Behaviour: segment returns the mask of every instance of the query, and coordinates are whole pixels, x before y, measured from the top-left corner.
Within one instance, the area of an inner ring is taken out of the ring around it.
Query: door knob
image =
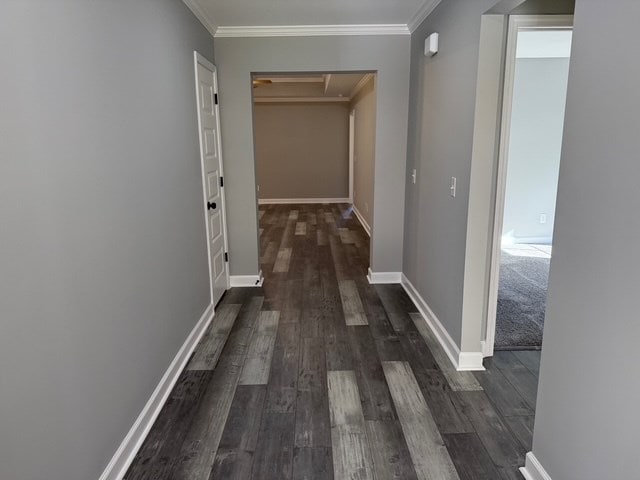
[[[214,202],[207,202],[207,210],[216,209],[216,203]]]

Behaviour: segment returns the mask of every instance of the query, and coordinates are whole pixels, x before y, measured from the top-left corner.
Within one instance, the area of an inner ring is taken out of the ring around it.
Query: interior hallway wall
[[[354,205],[369,227],[373,227],[374,197],[375,143],[376,135],[376,80],[374,75],[352,100],[351,107],[355,112],[354,141]]]
[[[216,38],[216,59],[219,70],[222,137],[228,205],[228,222],[231,275],[255,275],[259,272],[258,253],[258,228],[255,184],[255,165],[252,128],[251,74],[269,72],[377,72],[378,90],[378,114],[376,118],[375,177],[384,179],[383,185],[375,189],[375,228],[372,240],[371,267],[376,272],[400,272],[402,267],[402,238],[404,215],[404,197],[406,158],[409,93],[409,35],[386,35],[382,36],[329,36],[307,37]]]
[[[411,78],[407,168],[408,175],[414,167],[417,171],[417,184],[407,183],[406,194],[403,272],[429,305],[455,342],[460,346],[468,197],[474,122],[475,94],[478,61],[481,15],[495,4],[496,0],[448,0],[442,2],[411,36]],[[431,32],[439,32],[440,50],[436,56],[428,58],[424,56],[424,40]],[[451,177],[457,177],[457,191],[455,199],[449,195]]]
[[[599,1],[595,0],[577,0],[557,203],[557,218],[554,236],[554,254],[551,264],[533,447],[533,452],[553,480],[620,480],[638,477],[637,442],[640,429],[640,376],[637,371],[640,360],[637,296],[640,289],[640,254],[628,243],[640,237],[638,181],[640,177],[640,146],[637,114],[640,109],[640,63],[630,60],[635,49],[637,20],[640,16],[640,4],[634,0]]]
[[[455,344],[464,352],[480,354],[486,321],[486,299],[488,284],[488,237],[490,204],[495,196],[495,185],[482,183],[480,202],[469,203],[469,197],[475,129],[476,93],[478,73],[480,32],[484,13],[492,11],[492,22],[502,25],[505,14],[515,11],[528,14],[571,13],[574,0],[473,0],[448,0],[439,4],[435,11],[412,33],[410,107],[407,158],[407,175],[414,167],[417,171],[417,184],[407,183],[406,193],[403,272],[436,315]],[[424,39],[432,32],[440,33],[440,48],[438,54],[429,58],[424,57]],[[497,50],[504,43],[500,34],[491,36],[490,42]],[[492,162],[481,167],[484,177],[490,177],[495,166]],[[451,176],[457,179],[456,198],[450,197]],[[483,99],[499,95],[497,91],[481,90]],[[483,134],[494,129],[495,125],[481,124],[479,130]],[[485,104],[483,108],[493,110],[493,120],[499,107]],[[492,135],[484,141],[493,145],[496,137]],[[486,74],[487,66],[483,65],[482,71]]]
[[[254,108],[254,125],[256,172],[260,199],[335,198],[349,198],[349,108],[347,103],[318,103],[255,103]]]
[[[193,50],[213,60],[213,39],[180,0],[98,1],[59,0],[54,2],[6,0],[0,4],[0,209],[0,478],[10,480],[97,480],[149,398],[160,379],[210,301],[194,79]]]

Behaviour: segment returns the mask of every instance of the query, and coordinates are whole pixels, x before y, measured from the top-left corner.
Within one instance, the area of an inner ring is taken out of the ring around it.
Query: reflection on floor
[[[539,352],[498,352],[482,373],[456,372],[414,305],[399,285],[369,285],[365,278],[370,241],[346,205],[276,205],[260,208],[261,241],[261,266],[266,277],[263,288],[230,289],[219,306],[215,320],[200,343],[127,474],[126,479],[374,479],[470,479],[477,480],[522,479],[518,471],[531,444]]]
[[[499,350],[538,349],[542,346],[543,331],[550,260],[551,256],[551,246],[547,245],[516,244],[503,246],[500,262],[500,272],[496,324],[495,349]]]

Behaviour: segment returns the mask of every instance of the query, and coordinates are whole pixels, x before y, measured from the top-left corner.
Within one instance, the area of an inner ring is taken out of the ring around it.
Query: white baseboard
[[[461,352],[455,341],[451,337],[446,329],[429,306],[406,276],[402,273],[401,278],[401,284],[418,309],[454,366],[459,371],[481,371],[486,369],[482,366],[483,352]]]
[[[551,478],[532,452],[528,452],[526,456],[525,465],[524,467],[520,468],[520,471],[526,480],[552,480]]]
[[[481,350],[480,352],[460,352],[458,359],[458,363],[457,368],[458,371],[484,371],[485,369],[483,365],[484,354]]]
[[[513,237],[513,245],[526,244],[550,245],[552,245],[552,237],[545,236],[541,237]],[[504,245],[507,247],[509,245]]]
[[[99,480],[118,480],[122,479],[151,428],[190,357],[212,319],[214,314],[213,306],[209,305],[204,312],[174,358],[138,417],[101,475]]]
[[[401,283],[402,272],[373,272],[369,267],[367,278],[370,284],[396,284]]]
[[[401,283],[408,295],[417,307],[423,317],[440,343],[453,365],[458,369],[458,361],[460,354],[460,349],[439,320],[435,314],[413,285],[404,274],[402,274]]]
[[[258,287],[262,286],[264,278],[261,271],[256,275],[234,275],[230,276],[230,287]]]
[[[283,198],[279,199],[258,199],[258,205],[277,204],[321,204],[346,203],[350,203],[350,198]]]
[[[353,203],[352,207],[355,214],[357,218],[361,224],[363,228],[370,238],[371,236],[371,228],[362,215]]]

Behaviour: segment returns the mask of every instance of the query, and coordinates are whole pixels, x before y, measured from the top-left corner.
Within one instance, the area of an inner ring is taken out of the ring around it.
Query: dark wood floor
[[[260,207],[261,265],[265,278],[264,287],[229,290],[216,310],[216,316],[178,382],[128,472],[125,479],[434,479],[522,479],[518,471],[531,444],[540,352],[500,352],[486,363],[486,372],[455,372],[408,296],[399,285],[369,286],[365,276],[368,264],[369,238],[346,205],[274,205]]]

